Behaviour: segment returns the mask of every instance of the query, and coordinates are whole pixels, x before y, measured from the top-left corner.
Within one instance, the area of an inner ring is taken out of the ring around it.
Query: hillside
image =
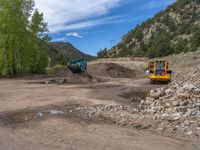
[[[113,57],[136,56],[147,56],[151,58],[156,57],[160,57],[175,53],[186,52],[191,51],[195,51],[200,48],[200,0],[178,0],[170,6],[165,10],[160,12],[150,19],[138,26],[133,30],[123,37],[120,43],[119,43],[110,50],[106,52],[107,57]],[[105,56],[105,52],[103,51],[103,52]]]
[[[93,57],[89,55],[85,54],[76,48],[70,43],[64,42],[54,42],[50,43],[49,55],[51,59],[51,65],[60,64],[67,64],[70,59],[82,58],[86,58],[88,60],[92,59]]]

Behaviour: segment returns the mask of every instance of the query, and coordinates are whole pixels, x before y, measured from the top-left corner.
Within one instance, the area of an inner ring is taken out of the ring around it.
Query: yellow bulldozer
[[[171,82],[172,75],[172,71],[171,71],[169,66],[169,62],[165,61],[152,61],[148,63],[146,70],[147,70],[149,74],[150,82],[152,84],[158,82],[164,82],[166,83]]]

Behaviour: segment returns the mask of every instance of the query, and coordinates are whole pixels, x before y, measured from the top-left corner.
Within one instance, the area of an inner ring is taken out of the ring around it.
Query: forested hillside
[[[89,55],[85,54],[76,48],[70,43],[64,42],[52,42],[54,43],[50,43],[50,47],[48,52],[49,54],[50,60],[51,58],[50,65],[52,66],[58,64],[66,65],[71,59],[82,58],[84,58],[88,60],[92,59],[93,57]]]
[[[48,30],[47,29],[47,24],[43,20],[43,14],[34,9],[34,0],[0,0],[0,75],[24,74],[31,73],[42,73],[45,69],[48,64],[48,56],[47,52],[48,46],[46,43],[50,38],[45,34]]]
[[[105,57],[113,57],[136,56],[147,56],[151,58],[156,57],[160,57],[175,53],[194,51],[198,50],[200,47],[200,0],[178,0],[170,6],[165,10],[157,14],[153,18],[148,20],[135,28],[122,38],[122,41],[115,46],[109,51],[103,51],[99,52],[99,55]]]

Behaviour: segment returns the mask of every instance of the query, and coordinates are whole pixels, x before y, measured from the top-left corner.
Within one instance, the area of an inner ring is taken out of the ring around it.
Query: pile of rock
[[[123,126],[128,124],[133,120],[134,120],[139,117],[138,114],[138,109],[127,106],[117,105],[96,105],[92,106],[84,107],[79,107],[74,110],[75,111],[80,112],[78,113],[82,115],[80,116],[85,116],[90,117],[93,119],[98,120],[102,120],[110,122],[115,123],[118,125]],[[71,112],[73,112],[72,110]]]
[[[185,80],[177,80],[172,82],[166,87],[154,89],[150,91],[149,96],[145,100],[141,100],[139,107],[135,105],[126,106],[118,105],[105,105],[81,106],[69,111],[70,113],[79,114],[83,118],[88,118],[96,120],[101,120],[111,122],[121,126],[140,129],[148,129],[157,130],[158,132],[177,133],[183,134],[191,136],[200,136],[200,67],[198,67],[189,74],[183,77]]]
[[[57,79],[59,78],[51,78],[53,79],[49,79],[45,81],[45,84],[63,84],[68,82],[67,79],[61,78]]]
[[[160,119],[164,121],[159,125],[163,128],[171,127],[175,130],[179,130],[180,129],[184,131],[188,134],[197,133],[194,131],[199,131],[200,129],[200,66],[196,68],[191,72],[191,73],[184,76],[182,81],[177,80],[169,84],[168,87],[164,88],[160,88],[154,89],[150,92],[150,96],[145,99],[147,100],[141,101],[140,107],[140,111],[145,114],[154,114],[155,119]]]
[[[61,78],[62,77],[57,77],[49,79],[45,81],[45,84],[58,84],[73,83],[84,84],[88,83],[92,83],[105,82],[106,80],[101,79],[94,76],[89,75],[91,74],[86,73],[82,73],[78,74],[68,73],[66,76]]]

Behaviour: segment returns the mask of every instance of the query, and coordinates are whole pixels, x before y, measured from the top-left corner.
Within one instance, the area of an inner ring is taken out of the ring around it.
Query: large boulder
[[[195,85],[187,83],[187,84],[184,85],[183,88],[185,91],[192,92],[195,90],[199,90],[198,89]]]
[[[154,89],[150,91],[150,97],[156,99],[160,98],[160,97],[164,96],[165,92],[165,89],[163,88],[156,88],[158,89]]]

